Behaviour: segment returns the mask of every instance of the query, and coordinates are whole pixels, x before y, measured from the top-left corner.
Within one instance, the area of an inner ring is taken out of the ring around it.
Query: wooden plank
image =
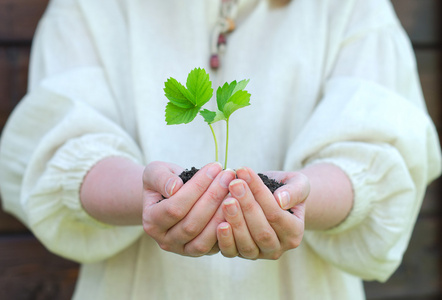
[[[30,48],[28,47],[0,47],[0,129],[3,127],[11,111],[19,101],[25,94],[27,89],[27,81],[29,60]]]
[[[47,5],[49,0],[0,0],[0,42],[16,42],[31,41],[35,31],[36,26],[44,11]]]
[[[441,35],[439,23],[441,4],[439,0],[391,0],[400,21],[410,37],[413,43],[419,45],[424,45],[439,44],[441,41]]]
[[[420,213],[421,216],[440,216],[440,203],[442,203],[442,177],[439,177],[428,186],[425,197],[423,201]]]
[[[440,233],[442,222],[439,216],[435,217],[422,218],[418,220],[408,248],[404,256],[403,262],[398,269],[388,281],[384,284],[376,282],[366,282],[365,287],[368,300],[392,299],[431,299],[442,296],[440,281],[440,268],[442,261],[440,253],[441,246]]]
[[[0,0],[0,41],[30,41],[34,33],[37,24],[47,5],[48,0]],[[400,20],[412,39],[416,43],[429,43],[440,42],[440,32],[436,25],[440,4],[438,0],[391,0]]]
[[[36,239],[30,236],[6,237],[0,237],[0,299],[71,299],[79,271],[78,264],[61,258],[54,255],[47,251]]]
[[[27,233],[28,229],[19,221],[16,218],[9,214],[5,212],[1,209],[1,199],[0,201],[0,237],[5,234],[22,233]]]
[[[442,59],[442,53],[441,49],[433,48],[435,49],[419,49],[415,50],[418,70],[423,91],[426,103],[430,116],[439,128],[442,127],[442,105],[441,101],[442,97],[442,87],[441,83],[442,75],[441,65]]]
[[[418,69],[423,92],[429,115],[435,124],[440,135],[442,132],[442,87],[441,83],[442,75],[441,69],[442,55],[441,49],[435,48],[431,49],[419,49],[415,50]],[[428,187],[425,199],[422,206],[421,213],[424,214],[433,214],[437,213],[440,206],[442,194],[442,178],[439,178]]]

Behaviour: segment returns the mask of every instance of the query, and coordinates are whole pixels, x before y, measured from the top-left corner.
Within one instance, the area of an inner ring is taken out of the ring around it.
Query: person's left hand
[[[233,257],[237,256],[248,259],[278,259],[285,251],[298,247],[302,240],[304,231],[305,201],[310,191],[310,185],[307,177],[300,172],[276,172],[268,173],[269,177],[286,184],[278,188],[273,195],[255,172],[249,168],[241,168],[236,171],[238,179],[233,180],[229,186],[230,196],[223,201],[222,207],[226,221],[218,225],[217,230],[218,246],[223,255],[227,257]],[[290,209],[292,213],[286,210]]]

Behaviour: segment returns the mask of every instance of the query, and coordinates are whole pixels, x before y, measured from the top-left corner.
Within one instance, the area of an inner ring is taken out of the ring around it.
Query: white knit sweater
[[[388,0],[294,0],[285,8],[270,8],[265,0],[240,0],[236,30],[229,35],[219,71],[209,71],[215,87],[232,80],[250,79],[251,106],[235,113],[231,119],[229,167],[249,166],[256,171],[295,170],[315,162],[329,162],[342,168],[352,181],[355,196],[354,206],[348,218],[337,227],[327,231],[307,231],[302,245],[276,261],[250,261],[238,258],[228,259],[219,254],[200,258],[189,258],[162,251],[140,226],[117,227],[100,224],[85,213],[79,201],[79,189],[86,172],[101,159],[111,156],[125,156],[144,164],[154,160],[170,161],[185,167],[200,167],[214,159],[213,143],[210,131],[201,118],[189,125],[165,126],[164,113],[166,101],[163,91],[164,81],[171,76],[185,82],[187,72],[196,67],[209,68],[211,33],[219,12],[220,0],[52,0],[39,26],[32,49],[29,92],[12,115],[2,135],[0,164],[1,188],[4,209],[18,216],[52,252],[83,264],[74,299],[261,299],[352,300],[365,299],[360,279],[384,281],[395,271],[407,246],[428,183],[441,172],[441,156],[437,134],[425,108],[410,44]],[[217,134],[223,144],[224,128],[215,124]]]

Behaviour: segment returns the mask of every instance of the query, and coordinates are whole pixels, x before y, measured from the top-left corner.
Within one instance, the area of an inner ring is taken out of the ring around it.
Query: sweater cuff
[[[321,163],[325,163],[332,164],[340,168],[348,177],[352,185],[353,193],[353,204],[350,212],[346,218],[339,224],[332,228],[324,231],[324,233],[331,234],[337,234],[353,228],[363,222],[370,214],[377,202],[382,201],[384,196],[381,190],[383,185],[381,182],[383,178],[391,176],[386,175],[394,169],[395,158],[399,157],[397,151],[392,147],[386,144],[369,144],[361,142],[341,142],[329,146],[322,150],[319,155],[307,162],[307,165]]]
[[[56,155],[50,162],[47,173],[57,178],[61,185],[60,197],[62,204],[74,212],[77,218],[82,221],[89,222],[102,227],[110,227],[110,225],[104,224],[89,216],[82,206],[80,199],[80,192],[81,186],[86,175],[97,163],[106,158],[113,157],[123,157],[133,161],[139,163],[135,155],[131,154],[123,142],[110,135],[100,135],[98,138],[96,134],[85,136],[69,141]]]
[[[81,137],[72,139],[67,142],[57,151],[49,162],[40,178],[28,196],[24,195],[26,211],[30,227],[36,235],[48,249],[66,258],[81,262],[93,262],[110,257],[134,242],[143,232],[142,226],[115,226],[102,223],[93,218],[83,209],[80,199],[80,188],[85,176],[94,165],[103,159],[114,156],[123,157],[138,162],[142,159],[135,146],[126,140],[109,134],[89,134]]]

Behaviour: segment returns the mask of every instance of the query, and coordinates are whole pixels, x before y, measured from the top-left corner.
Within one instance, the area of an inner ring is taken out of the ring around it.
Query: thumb
[[[310,192],[310,184],[308,178],[303,173],[296,172],[285,184],[285,185],[279,188],[275,191],[274,195],[279,204],[282,209],[289,209],[295,206],[304,202],[307,198]]]
[[[170,163],[163,162],[159,161],[155,161],[150,163],[145,167],[143,175],[143,183],[144,189],[156,191],[162,195],[166,198],[169,198],[179,190],[183,184],[183,182],[179,176],[183,170],[180,166]]]

